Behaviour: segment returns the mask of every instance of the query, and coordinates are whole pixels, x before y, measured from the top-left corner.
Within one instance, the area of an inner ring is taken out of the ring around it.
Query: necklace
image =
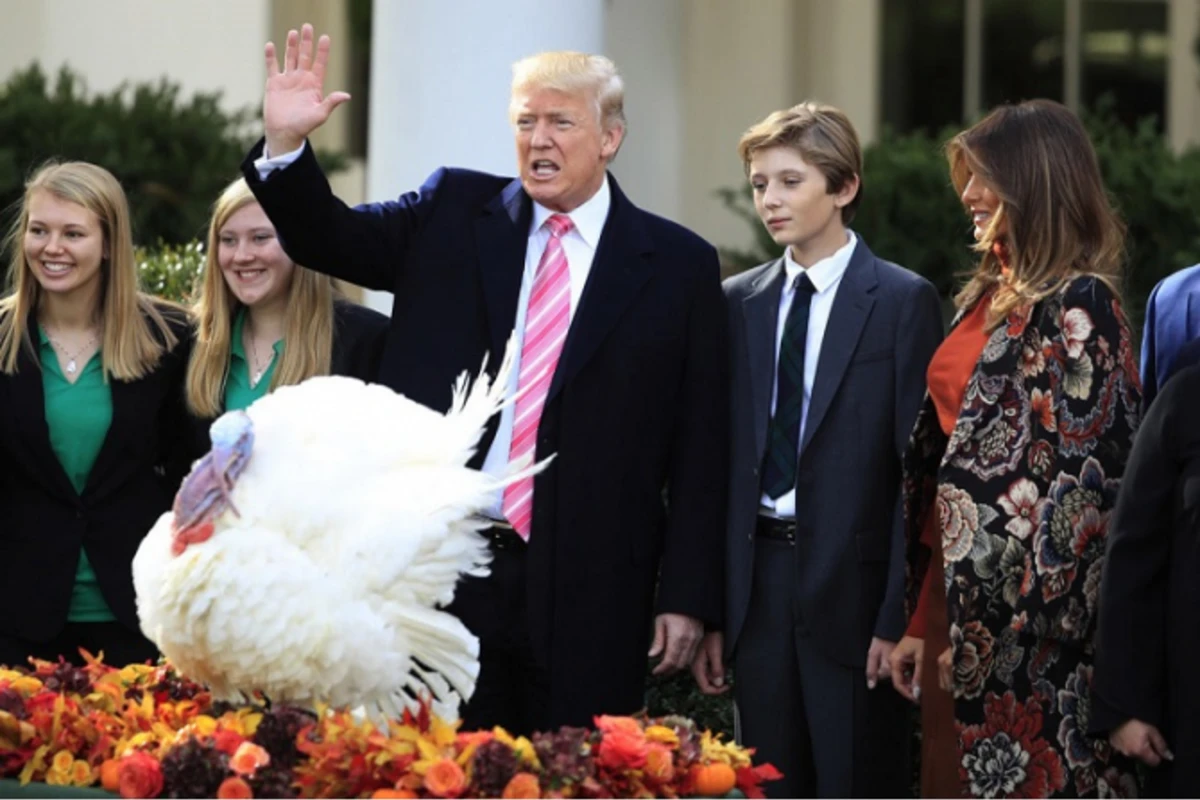
[[[47,336],[51,342],[62,354],[68,360],[65,368],[67,373],[72,375],[77,372],[78,367],[77,358],[97,341],[95,332],[91,333],[85,343],[72,353],[65,348],[54,334],[50,327],[44,326]]]
[[[257,350],[257,340],[249,320],[247,318],[247,327],[250,338],[251,352],[252,361],[251,366],[251,370],[252,386],[256,386],[261,380],[265,372],[270,365],[274,355],[264,363],[261,362]]]

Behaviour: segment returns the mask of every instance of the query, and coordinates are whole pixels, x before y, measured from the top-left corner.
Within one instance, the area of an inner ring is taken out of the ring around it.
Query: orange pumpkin
[[[119,773],[120,775],[119,762],[117,759],[108,759],[103,762],[100,767],[100,777],[101,785],[104,790],[115,793],[119,792]]]
[[[736,786],[736,773],[728,764],[717,762],[709,764],[693,766],[689,772],[696,794],[704,797],[717,798],[722,797]]]
[[[378,799],[387,798],[416,798],[417,796],[414,792],[404,789],[381,788],[374,791],[370,797]]]

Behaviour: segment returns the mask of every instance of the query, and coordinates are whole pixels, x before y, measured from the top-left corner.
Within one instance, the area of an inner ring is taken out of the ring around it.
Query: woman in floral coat
[[[1038,100],[998,109],[947,144],[952,176],[974,223],[980,264],[957,300],[960,317],[928,369],[929,391],[905,459],[905,498],[912,625],[892,657],[894,680],[900,692],[922,701],[926,738],[923,793],[986,797],[1109,796],[1137,793],[1130,763],[1087,735],[1096,605],[1108,520],[1137,427],[1140,392],[1131,336],[1118,299],[1124,228],[1107,200],[1093,149],[1076,115],[1057,103]],[[935,719],[939,688],[953,693],[941,704],[947,719]]]

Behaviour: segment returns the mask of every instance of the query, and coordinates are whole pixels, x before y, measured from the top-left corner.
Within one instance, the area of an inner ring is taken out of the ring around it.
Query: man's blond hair
[[[835,195],[857,176],[860,182],[859,189],[854,198],[841,209],[843,223],[848,225],[854,218],[862,193],[862,150],[855,128],[845,113],[836,107],[811,101],[806,101],[787,109],[774,112],[745,132],[738,143],[738,152],[748,173],[752,158],[758,151],[776,147],[786,147],[795,150],[805,162],[819,170],[826,179],[828,192]]]
[[[623,130],[626,124],[623,106],[624,94],[623,82],[614,63],[605,56],[569,51],[552,51],[538,54],[522,59],[514,64],[511,91],[510,117],[515,121],[516,115],[515,99],[522,92],[537,89],[552,89],[571,94],[587,94],[594,100],[597,117],[604,131],[620,126]]]

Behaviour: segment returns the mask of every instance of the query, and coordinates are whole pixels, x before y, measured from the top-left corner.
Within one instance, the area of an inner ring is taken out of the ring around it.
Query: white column
[[[682,141],[686,134],[683,116],[684,96],[684,0],[609,0],[606,22],[606,54],[614,60],[625,81],[625,107],[628,129],[620,151],[611,168],[622,188],[638,206],[670,219],[681,221],[684,207],[683,169],[684,165]]]
[[[367,200],[384,200],[416,188],[440,165],[468,167],[508,175],[515,174],[515,144],[507,113],[512,62],[541,51],[566,49],[602,53],[604,45],[604,0],[461,0],[438,2],[419,0],[374,0],[372,27],[371,100],[368,139]],[[368,292],[367,304],[390,314],[391,293]]]
[[[1175,150],[1181,152],[1200,143],[1200,77],[1194,47],[1200,32],[1200,0],[1168,0],[1168,28],[1169,50],[1167,69],[1166,129],[1168,140]]]

